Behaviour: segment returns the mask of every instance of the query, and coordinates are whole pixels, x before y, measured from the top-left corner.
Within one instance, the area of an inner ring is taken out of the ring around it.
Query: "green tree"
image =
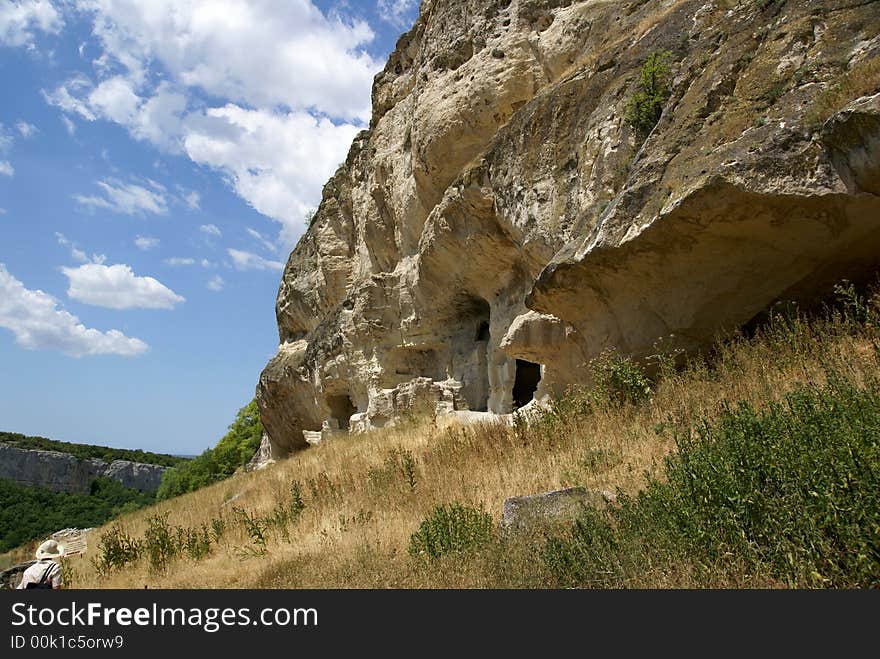
[[[206,450],[200,455],[176,468],[166,470],[157,494],[157,499],[162,500],[190,492],[230,476],[253,457],[259,447],[263,432],[256,401],[252,400],[249,404],[239,410],[235,420],[228,428],[227,434],[222,437],[214,448]]]
[[[660,119],[664,105],[671,93],[670,84],[671,75],[669,65],[671,53],[667,51],[652,52],[642,66],[639,81],[639,88],[627,106],[626,119],[642,136],[647,136]]]

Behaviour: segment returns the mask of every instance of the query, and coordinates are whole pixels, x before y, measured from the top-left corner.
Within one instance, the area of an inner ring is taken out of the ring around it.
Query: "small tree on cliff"
[[[667,51],[652,52],[642,66],[639,81],[639,88],[627,106],[626,119],[643,136],[647,136],[659,120],[665,103],[671,93],[669,60],[672,54]]]

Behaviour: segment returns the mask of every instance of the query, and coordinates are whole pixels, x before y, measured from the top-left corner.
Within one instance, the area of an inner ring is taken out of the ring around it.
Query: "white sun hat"
[[[36,551],[35,555],[37,560],[61,558],[64,554],[64,547],[55,540],[53,539],[49,539],[41,544]]]

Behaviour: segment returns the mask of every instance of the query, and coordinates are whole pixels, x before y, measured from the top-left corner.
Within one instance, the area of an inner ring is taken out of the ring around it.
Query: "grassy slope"
[[[746,401],[762,410],[805,383],[820,388],[831,371],[851,386],[875,388],[879,363],[876,315],[851,302],[847,314],[836,313],[817,321],[774,322],[759,335],[722,342],[710,361],[692,360],[678,373],[667,369],[647,402],[596,407],[583,404],[590,396],[572,395],[549,422],[512,428],[495,425],[460,428],[438,418],[321,445],[260,472],[242,475],[124,517],[119,528],[133,538],[142,538],[150,515],[166,516],[167,523],[203,532],[209,553],[195,560],[185,555],[159,561],[156,570],[145,557],[124,570],[99,574],[90,560],[75,559],[73,581],[79,587],[535,587],[563,585],[706,586],[786,586],[787,582],[735,555],[726,566],[702,564],[691,555],[670,554],[644,572],[639,561],[654,560],[643,547],[640,558],[615,555],[617,573],[613,579],[558,570],[565,560],[547,561],[547,541],[542,537],[509,542],[496,541],[479,551],[426,563],[407,554],[410,537],[435,506],[456,501],[483,507],[498,521],[504,498],[574,485],[632,494],[665,481],[664,458],[677,450],[673,428],[699,427],[704,422],[716,423],[728,402]],[[560,531],[562,559],[583,549],[583,536]],[[99,533],[90,541],[90,557],[98,557]],[[824,585],[819,579],[793,582],[798,585]],[[876,517],[863,523],[877,525]]]

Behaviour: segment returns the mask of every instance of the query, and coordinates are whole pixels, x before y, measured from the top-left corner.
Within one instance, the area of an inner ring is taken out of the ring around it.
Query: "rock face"
[[[587,361],[609,347],[643,359],[661,340],[667,349],[700,350],[720,331],[741,327],[779,299],[809,302],[844,277],[855,279],[876,268],[880,252],[880,16],[875,3],[718,1],[424,0],[419,18],[374,81],[372,121],[355,140],[347,159],[326,186],[314,221],[289,257],[276,302],[280,346],[261,376],[256,394],[274,458],[336,434],[376,428],[415,411],[503,414],[588,379]],[[646,58],[668,51],[670,91],[658,123],[646,136],[625,120]]]
[[[122,460],[114,460],[106,468],[101,475],[119,482],[126,487],[143,491],[157,491],[161,482],[162,476],[166,468],[161,466]]]
[[[502,528],[512,531],[577,519],[583,513],[584,507],[602,508],[616,500],[615,494],[605,491],[589,491],[581,487],[575,487],[566,489],[525,496],[507,498],[503,503],[502,518]]]
[[[114,459],[110,464],[98,459],[87,459],[81,460],[69,454],[54,451],[26,450],[0,443],[0,479],[10,480],[24,485],[46,487],[57,491],[74,492],[89,492],[92,481],[100,475],[119,482],[126,487],[143,491],[157,491],[166,467]]]
[[[260,470],[273,463],[271,444],[269,440],[268,435],[264,432],[262,436],[260,445],[252,458],[244,466],[244,471],[248,472]]]

